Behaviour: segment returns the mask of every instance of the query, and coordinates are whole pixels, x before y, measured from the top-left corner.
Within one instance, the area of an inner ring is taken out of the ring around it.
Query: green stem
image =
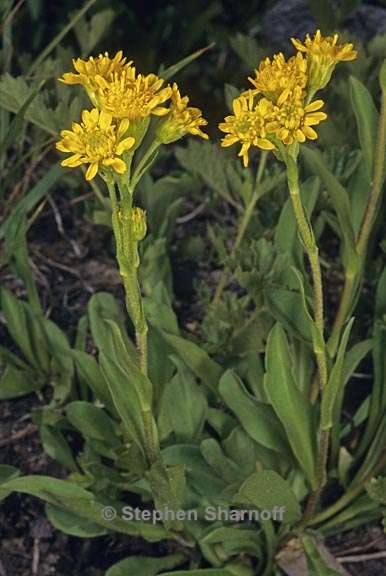
[[[267,152],[262,152],[255,183],[255,188],[251,199],[244,212],[240,221],[236,238],[229,257],[234,257],[237,251],[240,246],[251,219],[253,215],[256,204],[260,196],[260,190],[259,185],[263,175],[267,159]],[[226,269],[223,269],[212,303],[213,306],[217,306],[224,290],[231,277],[231,276]]]
[[[130,186],[131,190],[134,190],[136,186],[149,166],[149,162],[152,163],[152,157],[155,152],[160,145],[160,143],[156,140],[154,140],[144,154],[135,169],[130,181]]]
[[[324,334],[324,315],[323,294],[322,279],[318,251],[313,232],[306,216],[300,195],[297,166],[293,159],[289,159],[287,166],[287,175],[290,194],[300,236],[309,260],[313,282],[314,298],[313,306],[314,310],[314,320],[322,338]],[[314,351],[318,368],[320,380],[320,388],[323,389],[327,382],[328,373],[326,357],[324,351],[322,352],[314,346]]]
[[[141,371],[146,377],[148,372],[147,345],[147,335],[148,329],[143,307],[140,285],[138,279],[138,268],[139,264],[137,250],[137,244],[133,237],[131,227],[132,195],[132,189],[121,183],[119,186],[120,198],[118,202],[116,191],[116,184],[112,179],[106,179],[111,201],[112,211],[112,223],[116,244],[116,253],[125,293],[125,300],[127,311],[133,323]],[[147,408],[141,409],[147,455],[150,463],[154,463],[158,457],[159,450],[157,439],[154,434],[152,412]]]
[[[364,490],[365,484],[373,478],[376,474],[382,470],[386,462],[386,452],[384,452],[381,458],[371,471],[363,478],[359,484],[356,484],[347,490],[343,496],[327,509],[313,517],[311,521],[307,524],[311,526],[318,524],[330,518],[339,512],[349,504]]]
[[[328,457],[329,443],[330,433],[329,435],[329,430],[323,429],[320,431],[319,444],[319,449],[316,476],[319,484],[317,489],[312,492],[307,502],[306,508],[298,528],[302,528],[309,524],[310,520],[313,516],[321,495],[323,487]]]
[[[343,291],[330,338],[327,344],[328,349],[331,356],[335,356],[341,332],[344,325],[347,320],[353,305],[355,299],[356,289],[361,282],[364,269],[364,265],[369,239],[374,223],[382,192],[385,172],[384,164],[385,162],[386,140],[386,91],[382,90],[381,109],[378,127],[377,139],[375,152],[373,176],[369,198],[365,214],[362,223],[360,232],[356,244],[356,248],[360,261],[359,270],[355,273],[346,274]]]
[[[322,278],[317,246],[311,225],[308,221],[302,202],[300,194],[297,163],[294,158],[287,156],[286,160],[288,185],[299,232],[302,242],[310,263],[314,294],[314,320],[322,339],[324,339],[324,318]],[[325,480],[329,446],[329,430],[324,429],[320,429],[319,434],[319,442],[316,471],[317,488],[311,494],[306,507],[300,526],[305,526],[313,515],[318,504]],[[322,393],[327,383],[328,377],[327,362],[325,350],[319,350],[319,345],[314,343],[314,352],[319,374],[319,383]]]

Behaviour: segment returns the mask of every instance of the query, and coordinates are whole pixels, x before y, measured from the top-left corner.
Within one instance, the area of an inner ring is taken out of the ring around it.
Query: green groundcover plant
[[[363,339],[355,312],[369,262],[369,248],[382,201],[386,138],[386,67],[380,67],[380,112],[366,86],[353,76],[347,84],[361,149],[339,157],[340,167],[315,147],[319,126],[330,122],[319,94],[329,83],[336,64],[357,58],[353,44],[340,44],[338,36],[324,37],[319,32],[303,41],[292,40],[297,53],[287,59],[281,54],[262,61],[244,92],[226,88],[232,112],[220,125],[223,148],[239,144],[242,163],[213,143],[199,141],[177,150],[177,158],[186,171],[153,180],[148,171],[167,147],[189,134],[206,140],[206,121],[175,84],[166,84],[178,70],[197,57],[197,53],[159,74],[142,75],[121,53],[74,60],[74,71],[61,77],[68,90],[85,90],[91,105],[80,113],[81,120],[65,127],[55,147],[66,156],[61,166],[82,169],[100,201],[99,220],[112,228],[118,267],[125,293],[126,313],[110,293],[97,293],[91,297],[86,315],[80,319],[74,346],[58,326],[44,316],[26,260],[26,244],[19,250],[15,266],[27,286],[28,301],[18,300],[7,288],[1,288],[1,304],[9,332],[21,354],[1,347],[0,399],[8,399],[52,386],[51,402],[33,413],[45,451],[70,473],[65,480],[42,476],[21,476],[15,467],[0,465],[0,494],[3,499],[16,490],[45,500],[47,517],[55,527],[76,537],[91,538],[115,531],[155,542],[170,540],[176,553],[161,557],[130,557],[109,568],[105,576],[165,574],[208,576],[237,576],[305,573],[330,576],[345,573],[325,552],[323,537],[381,518],[385,503],[386,433],[386,372],[385,357],[386,274],[379,272],[371,337]],[[224,235],[213,226],[209,232],[223,267],[200,330],[201,340],[180,330],[174,310],[168,247],[182,197],[178,190],[196,190],[206,162],[211,168],[203,174],[207,184],[228,202],[239,218],[238,232],[229,254]],[[323,270],[329,270],[317,246],[323,233],[336,238],[345,280],[334,319],[328,316]],[[344,413],[345,389],[359,364],[370,355],[374,374],[373,387],[350,419]],[[25,238],[25,205],[18,209],[2,228],[8,254]],[[261,223],[252,232],[250,224],[258,203],[270,197],[281,198],[276,222]],[[260,152],[256,174],[248,165],[250,152]],[[21,119],[36,96],[33,92],[24,104]],[[96,356],[86,350],[89,339],[98,352]],[[57,166],[49,178],[56,179],[63,173]],[[231,289],[236,281],[243,292]],[[74,449],[72,438],[82,439]],[[303,165],[309,177],[301,178]],[[251,242],[245,245],[247,228]]]

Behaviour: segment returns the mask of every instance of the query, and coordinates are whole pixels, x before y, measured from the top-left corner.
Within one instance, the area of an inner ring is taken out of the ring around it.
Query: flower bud
[[[146,236],[147,228],[146,219],[146,215],[145,211],[138,207],[134,207],[131,214],[132,230],[134,240],[137,242],[141,241]]]

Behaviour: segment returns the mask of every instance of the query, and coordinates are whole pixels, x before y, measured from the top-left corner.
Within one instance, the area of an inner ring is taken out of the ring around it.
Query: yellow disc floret
[[[338,33],[331,36],[323,37],[318,29],[313,38],[308,34],[303,42],[293,38],[292,42],[296,49],[305,54],[309,65],[309,89],[311,96],[317,91],[325,87],[329,81],[332,73],[337,63],[341,61],[353,61],[357,56],[357,52],[353,47],[353,43],[338,44]]]
[[[172,88],[170,109],[168,114],[160,124],[156,132],[156,137],[159,142],[166,144],[176,141],[188,133],[199,136],[208,140],[208,135],[201,131],[201,127],[207,125],[207,121],[202,116],[201,110],[197,108],[188,106],[189,100],[187,96],[181,97],[177,84],[175,82]]]
[[[317,137],[317,132],[311,127],[318,124],[327,118],[326,114],[320,111],[324,104],[323,100],[318,100],[306,105],[301,97],[301,91],[300,88],[287,95],[284,91],[282,96],[273,110],[272,119],[266,126],[267,131],[273,134],[286,145],[290,145],[295,142],[303,143],[306,139],[315,140]]]
[[[262,61],[259,66],[255,71],[255,78],[248,78],[256,89],[256,93],[264,96],[275,103],[284,91],[290,92],[299,86],[302,90],[306,88],[307,80],[307,61],[299,51],[296,56],[290,57],[287,62],[282,52],[276,55],[271,59],[269,57]]]
[[[98,75],[96,79],[98,85],[97,96],[97,100],[100,108],[108,112],[117,118],[128,118],[134,122],[142,120],[152,115],[162,116],[170,112],[167,107],[161,106],[170,98],[172,90],[170,86],[163,87],[164,81],[154,74],[143,75],[141,74],[136,75],[135,67],[129,67],[121,72],[113,74],[110,80]]]
[[[124,152],[130,150],[135,142],[133,137],[124,137],[129,127],[129,119],[124,119],[117,123],[113,122],[112,114],[92,108],[92,111],[83,110],[81,123],[73,123],[72,130],[62,130],[61,135],[62,139],[56,144],[56,148],[62,152],[71,153],[71,156],[62,161],[62,166],[71,167],[76,167],[82,164],[89,164],[86,174],[86,179],[91,181],[99,171],[103,172],[107,169],[111,169],[119,174],[124,174],[128,168],[121,157]]]
[[[79,84],[84,86],[88,93],[90,98],[94,105],[97,105],[95,93],[97,87],[96,78],[98,76],[108,80],[111,78],[113,73],[120,73],[125,69],[130,68],[132,61],[127,63],[122,51],[118,51],[112,60],[109,56],[108,52],[101,54],[95,58],[91,57],[87,60],[82,60],[81,58],[73,59],[73,66],[77,73],[65,73],[59,80],[64,83],[70,85]]]
[[[239,154],[243,159],[244,166],[248,166],[249,158],[248,153],[251,146],[255,146],[264,150],[272,150],[276,147],[267,137],[266,125],[272,117],[273,105],[271,102],[264,98],[260,100],[255,105],[253,92],[245,93],[233,101],[233,110],[234,114],[226,117],[224,122],[219,124],[219,127],[226,135],[221,142],[222,147],[227,147],[239,142],[242,144]]]

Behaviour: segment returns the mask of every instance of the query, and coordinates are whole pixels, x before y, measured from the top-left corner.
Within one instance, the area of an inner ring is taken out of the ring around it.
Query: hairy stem
[[[323,293],[322,279],[319,259],[318,250],[311,227],[306,216],[300,195],[296,162],[292,161],[287,166],[287,173],[290,195],[297,223],[299,233],[305,250],[309,259],[313,283],[314,299],[313,297],[314,320],[322,338],[324,333],[324,316]],[[327,382],[327,365],[325,353],[314,346],[314,351],[319,373],[320,387],[322,390]]]
[[[125,291],[125,302],[128,313],[133,323],[139,359],[140,370],[146,377],[148,370],[147,345],[147,335],[148,329],[143,307],[141,291],[138,276],[138,269],[139,263],[136,243],[133,237],[131,228],[132,190],[127,187],[119,186],[120,200],[117,198],[115,181],[107,180],[112,208],[112,223],[116,244],[117,259]],[[153,417],[150,409],[145,406],[142,410],[142,417],[147,454],[150,464],[158,459],[158,441],[154,433],[153,424]]]
[[[322,278],[317,245],[315,241],[314,234],[305,212],[300,195],[297,164],[293,158],[289,157],[287,160],[287,177],[290,194],[300,236],[305,250],[309,259],[313,284],[314,296],[313,300],[314,320],[320,334],[321,339],[324,340],[324,316],[323,293]],[[304,526],[313,516],[318,504],[325,480],[329,446],[329,430],[324,429],[320,429],[316,473],[317,487],[310,496],[300,526]],[[328,377],[327,361],[324,346],[321,351],[318,343],[314,343],[314,352],[319,374],[319,385],[322,393],[327,383]]]

